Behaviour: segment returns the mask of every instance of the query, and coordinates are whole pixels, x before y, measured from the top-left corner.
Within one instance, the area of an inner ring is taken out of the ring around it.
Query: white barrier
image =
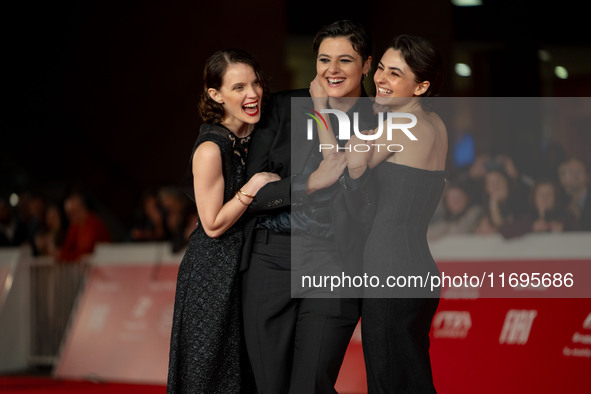
[[[59,327],[51,340],[35,334],[44,331],[43,326],[32,321],[59,309],[63,321],[67,320],[71,305],[65,305],[76,297],[71,292],[56,305],[57,299],[47,299],[42,296],[51,286],[61,288],[63,283],[71,283],[67,287],[70,291],[76,287],[76,280],[65,280],[68,268],[53,265],[45,258],[32,258],[27,248],[0,249],[0,344],[0,372],[24,369],[33,361],[47,357],[48,362],[53,362],[58,356],[55,343],[61,338],[65,325]],[[114,329],[122,332],[111,331],[108,335],[131,338],[134,334],[151,328],[143,325],[136,319],[149,313],[149,307],[165,303],[155,318],[160,334],[158,346],[161,360],[154,360],[161,370],[168,357],[164,350],[168,345],[165,333],[169,323],[167,314],[171,313],[176,277],[174,273],[184,253],[172,253],[169,243],[97,244],[94,254],[89,256],[88,263],[92,268],[104,268],[103,273],[109,268],[140,267],[136,282],[129,270],[124,272],[132,278],[128,284],[115,284],[116,277],[95,282],[101,291],[110,291],[116,288],[108,286],[128,286],[116,302],[125,308],[116,315],[123,326],[115,324]],[[591,259],[591,232],[574,232],[556,234],[530,234],[517,239],[505,240],[498,235],[487,236],[473,235],[449,236],[430,242],[431,251],[436,261],[492,261],[530,259]],[[69,352],[74,355],[77,351],[69,334],[67,339],[62,345],[62,352],[56,370],[68,375],[63,356]],[[87,300],[81,299],[79,308],[70,320],[71,328],[84,327],[85,322],[80,320]],[[145,378],[141,371],[135,370],[131,375],[135,381],[162,381],[162,373]],[[113,338],[101,337],[100,329],[92,340],[101,347],[106,348]],[[31,288],[31,272],[47,270],[49,265],[52,274],[37,276],[35,288]],[[125,375],[104,375],[110,378],[125,379]],[[97,308],[88,317],[98,319]],[[100,370],[83,373],[100,375]],[[165,298],[155,302],[154,294]],[[136,288],[140,282],[146,289]],[[101,312],[109,314],[105,306]],[[54,311],[50,312],[49,306],[53,305]],[[126,351],[120,348],[112,351]],[[140,294],[144,289],[148,293]],[[136,351],[129,347],[128,351]],[[36,325],[36,331],[31,328]]]
[[[173,254],[169,243],[137,244],[107,244],[97,247],[91,259],[91,269],[71,322],[71,328],[64,343],[54,374],[60,378],[87,378],[144,383],[164,384],[166,379],[177,270],[183,253]]]
[[[30,330],[29,273],[27,269],[27,264],[22,261],[29,253],[28,249],[14,248],[1,248],[0,253],[0,372],[9,372],[22,370],[28,366],[28,359],[30,344]]]
[[[451,235],[429,242],[431,253],[436,261],[457,261],[468,260],[473,261],[484,260],[489,261],[493,260],[540,259],[580,259],[591,258],[591,232],[565,232],[563,233],[551,233],[529,234],[509,240],[505,240],[499,234],[483,235]]]

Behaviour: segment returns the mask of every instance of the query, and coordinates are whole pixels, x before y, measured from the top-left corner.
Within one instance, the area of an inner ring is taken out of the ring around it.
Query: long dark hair
[[[223,83],[223,78],[229,65],[231,64],[242,63],[252,67],[263,89],[263,96],[261,102],[261,110],[263,109],[269,92],[267,82],[258,63],[252,55],[244,50],[232,48],[218,51],[213,54],[207,59],[203,73],[204,85],[199,104],[199,113],[204,122],[209,123],[221,122],[224,116],[224,111],[223,107],[209,96],[208,89],[212,88],[218,90],[220,89]]]
[[[420,83],[420,82],[429,81],[430,85],[426,92],[421,95],[423,97],[434,97],[440,94],[442,82],[442,75],[443,63],[441,55],[433,45],[427,40],[421,37],[409,35],[399,35],[393,39],[386,49],[390,49],[399,50],[404,60],[412,70],[416,77],[415,82]]]

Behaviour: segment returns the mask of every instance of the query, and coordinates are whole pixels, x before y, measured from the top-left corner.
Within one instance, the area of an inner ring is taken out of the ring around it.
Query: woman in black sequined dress
[[[178,273],[171,339],[167,393],[243,393],[256,392],[244,348],[242,331],[239,281],[238,276],[239,257],[243,241],[241,217],[260,188],[267,183],[280,179],[276,174],[258,173],[246,181],[244,167],[252,130],[260,118],[263,97],[267,92],[259,66],[251,55],[241,50],[230,49],[216,52],[207,61],[204,72],[205,84],[199,107],[204,122],[194,147],[191,159],[195,197],[200,223],[192,234]]]

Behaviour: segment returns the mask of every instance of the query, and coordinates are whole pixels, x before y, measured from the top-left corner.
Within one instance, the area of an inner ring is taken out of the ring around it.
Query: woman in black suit
[[[348,298],[292,298],[291,268],[294,263],[291,258],[306,259],[307,255],[295,253],[301,251],[318,252],[316,261],[321,265],[344,260],[336,245],[339,238],[331,212],[331,205],[339,191],[337,182],[345,167],[345,155],[337,154],[323,160],[316,141],[305,140],[306,118],[292,115],[291,98],[310,98],[308,89],[278,92],[271,96],[268,111],[257,128],[248,157],[247,175],[266,170],[279,174],[282,179],[262,187],[249,208],[253,215],[245,232],[247,240],[243,255],[243,310],[246,344],[259,393],[335,393],[334,385],[350,338],[359,318],[360,308],[359,300]],[[345,112],[358,111],[356,97],[366,96],[361,82],[369,70],[371,59],[369,38],[362,26],[349,21],[338,21],[321,29],[314,39],[313,48],[317,63],[317,72],[328,93],[330,104]],[[303,136],[301,143],[291,145],[292,132]],[[353,97],[347,102],[339,101],[343,97]]]

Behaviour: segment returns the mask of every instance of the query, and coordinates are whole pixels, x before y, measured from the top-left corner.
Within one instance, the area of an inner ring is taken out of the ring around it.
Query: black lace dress
[[[238,275],[239,258],[243,240],[241,219],[217,239],[210,238],[200,225],[192,234],[178,272],[171,339],[167,393],[245,393],[254,392],[250,369],[245,352],[242,332],[240,294]],[[250,137],[239,138],[221,125],[203,124],[193,150],[204,141],[211,141],[217,144],[221,152],[224,182],[224,202],[230,200],[245,182],[245,160]]]

